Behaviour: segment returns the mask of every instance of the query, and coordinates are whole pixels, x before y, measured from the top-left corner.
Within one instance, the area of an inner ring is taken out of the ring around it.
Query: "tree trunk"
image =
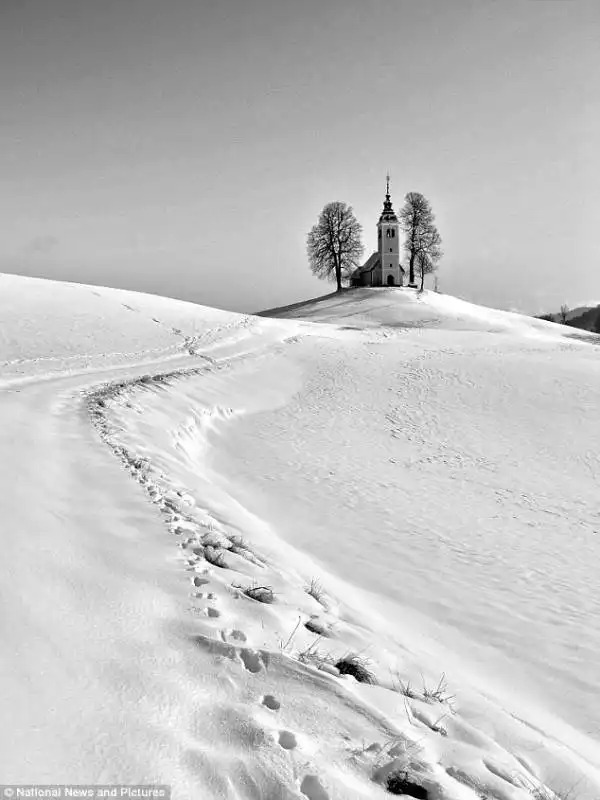
[[[424,290],[424,285],[425,271],[423,267],[421,267],[421,279],[420,292],[423,292]]]
[[[335,268],[337,288],[337,292],[342,292],[342,281],[341,264],[341,260],[338,256],[335,261]]]
[[[414,264],[416,255],[414,251],[411,250],[410,260],[409,265],[409,286],[414,286],[415,282]]]

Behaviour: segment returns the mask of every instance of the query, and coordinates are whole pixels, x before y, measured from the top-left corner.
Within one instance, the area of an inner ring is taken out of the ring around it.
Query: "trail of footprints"
[[[180,547],[193,555],[186,561],[187,569],[194,571],[192,579],[192,599],[205,602],[204,608],[199,610],[207,619],[217,619],[222,615],[212,604],[218,601],[218,595],[208,587],[212,580],[207,577],[209,566],[204,567],[208,555],[209,563],[213,568],[224,567],[220,557],[231,559],[233,553],[241,555],[254,565],[265,566],[264,562],[245,544],[218,531],[212,529],[207,532],[188,536],[180,542]],[[197,644],[215,655],[237,661],[245,671],[255,674],[268,667],[269,653],[263,650],[256,650],[247,646],[247,636],[242,630],[235,628],[221,628],[219,632],[219,640],[198,634]],[[485,786],[458,770],[447,768],[447,774],[463,786],[468,786],[478,794],[484,789],[487,800],[505,800],[508,796],[497,787]],[[329,800],[329,796],[317,774],[308,774],[301,778],[299,788],[303,796],[310,800]],[[484,766],[491,775],[504,781],[508,786],[524,788],[525,784],[505,769],[496,765],[488,759],[483,759]],[[298,746],[297,736],[291,731],[279,728],[275,735],[278,746],[284,751],[293,752]],[[262,695],[260,704],[274,714],[281,709],[281,703],[273,694]],[[316,625],[315,619],[310,619],[306,627],[317,635],[329,635],[330,631]],[[446,735],[445,731],[433,726],[421,715],[415,713],[415,717],[430,729]],[[201,566],[204,571],[199,574],[195,571]],[[176,520],[174,533],[179,533]]]
[[[147,457],[141,457],[119,442],[118,436],[122,429],[115,420],[108,417],[107,410],[112,404],[136,410],[129,398],[132,391],[146,385],[159,387],[173,379],[175,375],[145,376],[134,382],[125,381],[107,385],[86,396],[89,418],[102,439],[158,508],[171,532],[179,538],[178,546],[185,554],[185,568],[193,572],[191,600],[204,602],[204,608],[192,607],[192,613],[202,615],[208,620],[218,620],[222,614],[213,604],[219,600],[216,593],[202,588],[211,584],[209,568],[236,569],[244,575],[244,565],[260,569],[267,565],[241,537],[229,536],[217,530],[215,521],[195,508],[195,500],[188,491],[170,489],[168,479],[163,475],[157,475]],[[222,628],[219,632],[219,640],[199,634],[195,639],[196,645],[216,655],[237,661],[248,672],[256,674],[268,666],[269,653],[244,646],[248,639],[242,630]],[[309,800],[330,800],[316,775],[309,774],[300,779],[300,792]],[[279,730],[277,736],[277,743],[283,750],[292,751],[297,747],[296,735],[287,730]],[[265,695],[260,704],[274,713],[280,710],[281,704],[273,695]]]
[[[217,593],[208,588],[211,583],[207,566],[202,574],[195,573],[200,565],[207,562],[215,569],[231,567],[235,556],[243,559],[255,566],[264,567],[265,563],[241,538],[228,536],[220,531],[214,529],[210,521],[208,531],[200,531],[191,520],[182,519],[181,510],[172,495],[163,509],[170,517],[169,524],[174,534],[184,537],[179,543],[180,548],[190,554],[185,563],[187,569],[193,571],[191,596],[194,601],[204,601],[205,607],[193,610],[209,619],[219,619],[222,613],[212,604],[218,601]],[[268,667],[269,653],[263,650],[256,650],[246,646],[247,636],[242,630],[235,628],[222,628],[219,632],[220,640],[201,635],[196,636],[196,644],[217,656],[237,661],[246,671],[255,674]],[[329,796],[316,774],[304,775],[300,783],[300,792],[309,800],[329,800]],[[297,736],[291,731],[282,729],[277,731],[277,743],[284,751],[294,751],[298,745]],[[274,695],[266,694],[260,701],[262,706],[274,713],[281,709],[281,703]],[[159,491],[153,490],[151,496],[152,501],[160,505],[164,500]]]
[[[150,500],[157,505],[169,529],[178,539],[178,546],[183,551],[185,568],[193,573],[191,599],[202,605],[190,608],[193,614],[204,617],[206,621],[219,620],[223,615],[215,605],[219,599],[217,593],[210,589],[212,570],[233,569],[243,575],[254,569],[264,568],[266,564],[241,537],[227,535],[218,529],[218,524],[195,508],[195,499],[185,490],[175,491],[162,486],[169,486],[166,477],[154,475],[148,459],[137,457],[126,448],[113,440],[114,429],[110,425],[106,415],[106,403],[111,400],[120,400],[120,392],[129,387],[123,385],[104,390],[89,402],[90,416],[103,438],[146,492]],[[248,647],[246,633],[236,628],[220,628],[217,638],[200,634],[195,637],[195,645],[221,658],[226,658],[236,662],[249,673],[256,674],[269,667],[269,652]],[[309,800],[329,800],[329,796],[317,775],[307,774],[299,780],[299,791]],[[513,787],[524,785],[504,769],[485,759],[483,764],[491,774]],[[294,751],[298,745],[297,737],[291,730],[277,730],[277,743],[284,751]],[[316,614],[306,624],[307,629],[320,636],[330,636],[329,627]],[[481,792],[482,787],[467,775],[450,767],[445,771],[458,782]],[[281,703],[274,695],[266,694],[259,700],[263,707],[274,713],[280,711]],[[505,797],[486,786],[486,796],[489,800]]]

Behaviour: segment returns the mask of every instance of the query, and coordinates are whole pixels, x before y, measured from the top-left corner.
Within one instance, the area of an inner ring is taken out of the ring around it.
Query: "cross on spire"
[[[379,222],[387,221],[394,222],[399,222],[393,208],[390,196],[390,176],[389,171],[386,175],[386,193],[381,216]]]

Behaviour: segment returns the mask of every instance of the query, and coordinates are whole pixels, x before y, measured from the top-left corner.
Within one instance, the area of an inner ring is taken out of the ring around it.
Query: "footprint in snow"
[[[301,782],[300,791],[310,800],[329,800],[329,796],[321,784],[317,776],[315,775],[306,775]]]
[[[260,652],[252,650],[248,648],[242,648],[239,654],[245,669],[253,673],[257,673],[268,666],[268,658],[267,654],[261,654]]]
[[[276,711],[280,709],[281,703],[272,695],[265,695],[262,699],[262,705],[263,705],[271,710]]]
[[[284,730],[279,733],[278,743],[281,747],[286,750],[290,750],[294,749],[297,745],[297,741],[295,735],[289,731]]]
[[[247,638],[243,631],[236,629],[229,630],[221,630],[221,637],[225,643],[230,641],[246,643]]]
[[[269,657],[268,653],[263,651],[258,651],[248,648],[239,648],[230,643],[223,640],[222,634],[220,639],[213,639],[205,635],[200,634],[193,637],[194,644],[202,649],[214,655],[227,658],[242,663],[243,667],[248,671],[255,674],[268,667]]]

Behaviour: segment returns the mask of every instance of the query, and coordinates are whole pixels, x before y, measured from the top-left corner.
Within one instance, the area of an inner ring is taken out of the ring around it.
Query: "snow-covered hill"
[[[554,798],[550,790],[574,787],[582,800],[600,798],[600,715],[595,705],[600,638],[595,622],[600,606],[595,570],[599,552],[597,390],[600,353],[592,337],[537,320],[485,309],[444,296],[399,290],[362,290],[280,312],[289,319],[242,316],[146,295],[0,275],[0,414],[3,646],[0,668],[5,724],[0,749],[0,775],[4,782],[167,783],[177,798],[383,798],[389,772],[405,773],[434,800]],[[364,661],[376,685],[356,681],[332,666],[353,651]]]
[[[517,313],[497,310],[476,305],[454,297],[429,291],[421,293],[406,289],[381,289],[363,288],[347,290],[340,294],[334,293],[321,298],[263,312],[259,316],[287,319],[299,319],[330,323],[360,329],[383,326],[400,328],[427,327],[461,330],[515,333],[532,336],[559,336],[572,334],[578,336],[577,332],[559,331],[548,325],[546,321]]]
[[[197,348],[206,353],[215,344],[247,337],[253,321],[252,317],[212,309],[156,296],[113,289],[0,274],[0,364],[4,373],[26,376],[60,373],[104,366],[110,367],[142,360],[162,360],[176,358]]]

